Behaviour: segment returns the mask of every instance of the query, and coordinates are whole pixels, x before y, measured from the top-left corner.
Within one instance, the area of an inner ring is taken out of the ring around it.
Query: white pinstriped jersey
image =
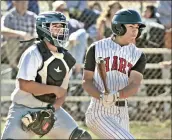
[[[95,43],[95,61],[98,57],[102,57],[105,59],[106,63],[105,62],[107,77],[107,86],[109,90],[113,92],[118,91],[121,89],[122,89],[128,85],[128,77],[131,67],[134,66],[140,57],[142,53],[134,44],[130,44],[122,47],[118,44],[116,43],[110,37],[99,41]],[[100,91],[104,91],[104,88],[103,83],[97,71],[97,66],[95,69],[94,75],[95,85]],[[97,102],[97,99],[93,98],[92,97],[91,104]]]
[[[135,65],[141,57],[142,53],[134,44],[129,44],[125,46],[121,46],[113,41],[111,37],[108,38],[104,39],[103,39],[93,44],[95,48],[94,47],[95,53],[95,60],[99,57],[103,57],[106,63],[105,62],[107,76],[106,80],[108,89],[113,93],[115,93],[128,85],[129,75],[130,75],[130,71]],[[91,101],[86,113],[86,123],[90,130],[103,139],[134,139],[134,138],[129,132],[129,121],[127,101],[123,99],[125,102],[125,106],[118,106],[114,105],[108,108],[104,107],[101,100],[97,99],[93,97],[92,96]],[[99,75],[97,70],[97,66],[95,66],[94,74],[93,79],[94,77],[94,84],[97,88],[97,89],[103,93],[104,89],[103,83]],[[90,53],[92,54],[88,56],[92,56],[94,54]],[[87,70],[93,70],[93,68],[89,69]]]

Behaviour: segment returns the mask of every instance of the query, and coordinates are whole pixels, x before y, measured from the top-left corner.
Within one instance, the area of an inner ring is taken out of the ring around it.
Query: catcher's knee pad
[[[70,136],[69,140],[70,139],[92,139],[91,135],[90,135],[87,131],[77,127],[75,130],[74,128],[74,130]]]

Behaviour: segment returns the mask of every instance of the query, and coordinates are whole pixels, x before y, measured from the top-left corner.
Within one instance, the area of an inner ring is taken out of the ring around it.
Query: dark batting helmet
[[[68,24],[66,20],[66,18],[63,13],[59,12],[49,11],[48,12],[44,12],[38,15],[36,21],[36,29],[39,39],[43,40],[44,39],[45,39],[55,46],[58,47],[65,47],[67,40],[68,42],[69,33]],[[57,37],[52,36],[52,34],[49,30],[50,24],[52,23],[59,23],[63,25],[63,26],[64,27],[59,29],[62,30],[63,34],[58,33]]]
[[[143,24],[140,14],[136,11],[131,9],[122,9],[117,12],[116,13],[114,16],[112,20],[111,27],[114,34],[118,36],[123,36],[126,32],[126,26],[125,28],[124,24],[139,24],[139,31],[137,37],[137,38],[141,35],[141,31],[142,31],[145,26],[146,28],[145,24]]]

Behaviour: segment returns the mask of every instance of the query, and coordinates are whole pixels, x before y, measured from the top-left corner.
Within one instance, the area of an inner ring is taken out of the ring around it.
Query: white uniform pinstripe
[[[121,89],[122,89],[128,85],[128,74],[132,66],[134,66],[140,57],[142,52],[133,44],[130,44],[122,47],[114,42],[111,38],[111,37],[99,41],[95,43],[95,61],[98,57],[102,57],[104,58],[106,62],[107,82],[108,89],[110,89],[110,91],[117,91]],[[129,123],[128,108],[127,104],[123,107],[113,106],[109,108],[106,108],[103,106],[101,101],[94,98],[92,98],[89,106],[86,113],[86,123],[89,128],[97,135],[101,138],[114,139],[134,139],[134,138],[129,132]],[[95,68],[94,77],[95,82],[95,86],[101,91],[103,92],[104,88],[103,83],[97,71],[97,68]],[[127,102],[126,99],[125,102]]]

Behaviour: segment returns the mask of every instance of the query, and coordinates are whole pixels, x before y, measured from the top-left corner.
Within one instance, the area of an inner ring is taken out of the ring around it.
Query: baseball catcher
[[[45,135],[49,138],[58,139],[91,139],[90,135],[87,131],[80,129],[74,119],[61,107],[65,100],[66,95],[70,76],[72,72],[72,68],[75,64],[75,60],[73,56],[67,51],[66,46],[68,39],[69,34],[68,23],[63,13],[57,12],[47,11],[49,12],[44,12],[38,15],[36,21],[36,29],[38,36],[38,41],[28,48],[22,55],[19,62],[18,67],[19,69],[16,80],[17,81],[15,90],[12,94],[12,104],[10,108],[8,117],[7,122],[2,135],[2,139],[31,139],[35,134],[41,137]]]

